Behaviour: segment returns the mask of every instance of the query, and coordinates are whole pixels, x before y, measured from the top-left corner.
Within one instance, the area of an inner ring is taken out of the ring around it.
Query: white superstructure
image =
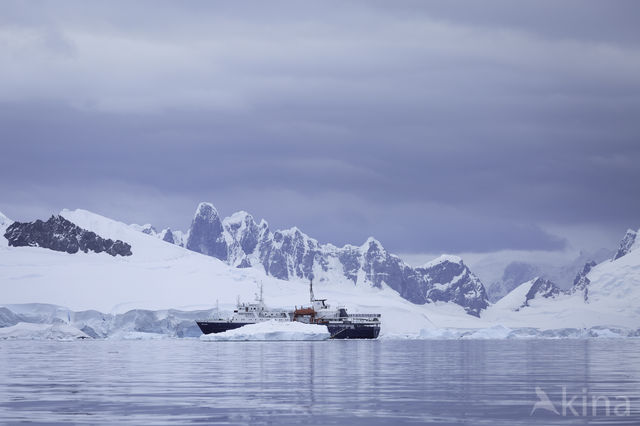
[[[256,323],[273,320],[282,321],[291,321],[291,313],[284,310],[274,310],[267,308],[264,302],[262,284],[260,287],[260,296],[256,295],[256,303],[241,303],[238,301],[236,309],[234,311],[233,315],[229,320],[229,322],[245,323]]]

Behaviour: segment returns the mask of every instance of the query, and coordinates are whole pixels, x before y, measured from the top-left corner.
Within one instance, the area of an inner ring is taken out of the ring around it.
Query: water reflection
[[[183,340],[162,341],[0,342],[0,421],[9,423],[27,421],[54,423],[58,422],[150,424],[172,422],[186,423],[195,422],[270,423],[369,424],[408,423],[513,425],[518,424],[640,424],[640,342],[635,340],[451,341],[339,341],[317,342],[206,342]],[[626,417],[605,416],[604,404],[594,417],[589,406],[583,411],[582,398],[614,401],[620,394],[630,399],[630,409]],[[576,396],[576,417],[570,409],[566,417],[541,409],[530,415],[536,397],[535,388],[542,389],[561,413],[562,398]]]

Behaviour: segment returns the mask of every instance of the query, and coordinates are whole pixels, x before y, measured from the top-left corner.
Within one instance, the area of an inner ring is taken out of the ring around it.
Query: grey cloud
[[[640,208],[639,170],[640,50],[637,25],[629,18],[636,4],[624,2],[605,11],[599,2],[489,3],[424,2],[246,3],[246,7],[209,2],[92,4],[69,2],[42,3],[37,6],[9,2],[0,20],[3,67],[0,71],[0,126],[3,130],[0,175],[3,201],[14,215],[35,211],[38,200],[20,195],[20,188],[35,188],[41,203],[54,208],[62,202],[93,209],[130,221],[185,228],[197,201],[212,200],[224,213],[243,208],[279,227],[295,225],[325,242],[359,243],[372,234],[397,251],[482,251],[502,249],[559,249],[567,243],[544,229],[580,224],[607,229],[637,227]]]

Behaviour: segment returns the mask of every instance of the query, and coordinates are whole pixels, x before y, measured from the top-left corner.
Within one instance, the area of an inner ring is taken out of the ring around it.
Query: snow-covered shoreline
[[[194,321],[212,317],[218,300],[222,317],[232,311],[237,297],[244,301],[253,299],[259,284],[263,285],[267,305],[273,308],[293,309],[308,300],[308,282],[276,279],[255,268],[234,268],[215,258],[191,251],[146,234],[128,225],[80,209],[62,213],[74,222],[105,237],[131,242],[133,255],[112,257],[104,253],[63,253],[39,247],[11,247],[0,244],[0,285],[11,290],[0,296],[0,337],[56,336],[55,330],[7,329],[20,323],[35,324],[67,324],[90,338],[115,338],[130,339],[199,337],[201,333]],[[450,302],[412,303],[384,283],[379,287],[324,281],[313,282],[316,295],[326,299],[334,306],[346,306],[351,313],[375,312],[382,315],[380,339],[409,338],[443,339],[450,338],[550,338],[637,337],[640,324],[640,243],[628,243],[620,257],[597,264],[586,275],[587,292],[536,293],[531,297],[533,282],[526,282],[496,303],[481,311],[479,317],[468,315],[463,306]]]
[[[118,315],[106,314],[96,311],[74,312],[58,306],[38,304],[0,306],[0,340],[66,340],[89,339],[132,340],[168,339],[197,339],[215,341],[274,340],[323,340],[329,337],[326,327],[299,323],[273,321],[251,325],[219,334],[203,336],[194,320],[208,317],[212,311],[189,311],[167,310],[156,311],[134,310]],[[380,334],[379,340],[497,340],[528,339],[581,339],[604,338],[640,338],[640,328],[603,325],[584,327],[509,327],[500,324],[474,327],[427,327],[405,332],[401,331],[388,331]]]

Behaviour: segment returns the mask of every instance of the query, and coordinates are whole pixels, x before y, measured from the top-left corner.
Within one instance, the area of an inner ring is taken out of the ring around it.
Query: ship
[[[296,307],[293,311],[269,309],[264,303],[262,287],[260,285],[260,295],[256,297],[256,303],[240,303],[239,299],[231,318],[225,319],[221,318],[195,322],[204,334],[219,333],[239,328],[246,325],[273,320],[286,322],[295,321],[326,326],[332,339],[376,339],[380,333],[381,314],[348,314],[346,307],[331,308],[326,299],[316,299],[313,292],[313,281],[310,279],[310,307]]]
[[[264,302],[262,284],[260,287],[260,294],[256,296],[256,303],[242,303],[238,300],[237,304],[232,316],[227,319],[220,318],[203,321],[196,321],[198,326],[204,334],[219,333],[239,328],[243,326],[272,320],[289,322],[293,320],[293,315],[291,311],[269,309]]]
[[[316,299],[313,292],[313,281],[310,279],[310,307],[298,307],[294,310],[292,320],[311,324],[326,325],[332,339],[375,339],[379,336],[381,321],[381,315],[373,313],[349,314],[344,306],[332,310],[326,299]]]

